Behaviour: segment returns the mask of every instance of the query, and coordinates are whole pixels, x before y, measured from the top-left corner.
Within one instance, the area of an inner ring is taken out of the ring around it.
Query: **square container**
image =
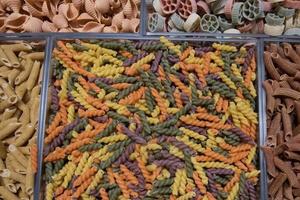
[[[261,42],[253,38],[247,37],[240,37],[236,38],[230,37],[212,37],[194,38],[183,38],[175,37],[169,38],[171,41],[186,42],[184,41],[202,44],[215,42],[237,44],[245,44],[250,43],[256,45],[256,51],[257,75],[255,87],[257,91],[258,96],[256,98],[256,111],[258,114],[259,120],[259,124],[257,136],[257,149],[262,143],[263,145],[264,131],[263,133],[264,128],[261,122],[263,121],[263,108],[264,106],[260,100],[262,91],[260,87],[262,79],[262,69],[261,57],[262,51],[261,47]],[[43,139],[45,135],[46,125],[47,124],[46,119],[48,116],[48,112],[47,107],[49,107],[47,100],[49,97],[50,93],[47,91],[50,86],[50,81],[52,77],[53,68],[52,64],[49,62],[45,71],[42,92],[42,99],[43,105],[41,105],[40,128],[41,128],[40,133],[39,142],[40,152],[39,156],[38,177],[37,188],[38,194],[43,195],[45,194],[44,185],[44,169],[43,157],[42,153],[44,148],[44,143]],[[146,40],[155,41],[160,39],[157,37],[144,37],[140,36],[138,37],[130,35],[116,34],[117,35],[101,34],[62,34],[58,35],[53,35],[51,38],[51,44],[48,45],[48,62],[52,56],[52,51],[55,46],[57,41],[61,40],[70,41],[78,39],[87,40],[111,40],[116,41],[120,40],[141,41],[148,41]],[[261,170],[259,183],[256,188],[258,193],[259,199],[263,200],[266,199],[265,194],[266,194],[264,186],[266,186],[266,178],[265,165],[263,155],[259,149],[258,152],[258,169]]]
[[[282,36],[279,38],[264,38],[260,39],[260,48],[261,53],[259,57],[259,58],[261,65],[261,84],[258,86],[260,91],[260,97],[259,99],[261,107],[260,110],[261,112],[260,125],[262,137],[260,143],[260,147],[267,145],[267,108],[266,104],[267,104],[265,88],[264,90],[263,86],[263,82],[268,79],[266,68],[265,69],[264,56],[265,46],[268,44],[272,43],[279,44],[283,43],[300,44],[300,40],[299,37],[291,36],[285,37],[287,36]],[[265,199],[268,199],[268,184],[269,186],[268,177],[268,173],[266,165],[266,160],[265,162],[263,153],[262,151],[261,154],[263,158],[262,163],[263,161],[264,172],[263,176],[265,185],[260,186],[264,188],[265,194],[264,192]]]
[[[44,35],[38,34],[0,34],[0,45],[5,44],[18,44],[21,42],[25,42],[23,43],[30,44],[34,49],[33,53],[34,52],[44,51],[44,56],[43,61],[41,64],[41,68],[39,73],[39,77],[38,83],[41,85],[40,96],[39,110],[37,114],[38,115],[38,119],[36,127],[37,139],[36,143],[37,145],[37,149],[41,149],[39,147],[40,141],[39,143],[41,130],[43,129],[43,123],[41,123],[40,119],[43,115],[43,101],[44,103],[43,96],[42,92],[43,78],[46,74],[45,72],[48,67],[49,61],[49,45],[51,44],[50,39],[50,38]],[[34,181],[35,183],[34,188],[34,192],[33,196],[37,196],[37,189],[36,187],[39,180],[39,174],[38,176],[36,172]],[[15,54],[18,58],[22,55],[19,54]],[[38,153],[40,152],[39,150]]]

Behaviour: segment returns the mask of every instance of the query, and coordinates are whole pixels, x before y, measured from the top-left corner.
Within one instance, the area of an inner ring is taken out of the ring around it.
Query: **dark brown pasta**
[[[300,45],[295,45],[288,43],[274,43],[265,48],[264,57],[265,66],[267,73],[267,80],[262,83],[266,93],[267,103],[266,107],[267,119],[267,136],[266,147],[263,147],[263,151],[266,159],[268,176],[268,199],[277,200],[293,199],[300,200],[300,125]]]
[[[284,137],[285,141],[289,141],[291,139],[292,135],[292,126],[290,117],[287,111],[286,107],[283,106],[282,110],[281,108],[282,120],[284,132]]]
[[[287,175],[283,173],[279,173],[273,180],[269,186],[270,189],[269,189],[268,193],[270,197],[274,197],[277,191],[280,189],[287,178]]]
[[[283,46],[284,54],[295,63],[300,63],[300,58],[296,52],[293,48],[291,44],[287,43],[283,43]]]
[[[272,115],[274,111],[275,107],[275,98],[273,96],[273,89],[271,83],[271,81],[269,80],[265,80],[267,81],[264,81],[263,85],[266,92],[267,104],[267,113],[268,115]]]
[[[272,79],[279,80],[280,76],[280,75],[276,69],[274,65],[272,59],[271,54],[272,53],[264,51],[266,52],[264,52],[264,57],[265,67],[269,75]]]

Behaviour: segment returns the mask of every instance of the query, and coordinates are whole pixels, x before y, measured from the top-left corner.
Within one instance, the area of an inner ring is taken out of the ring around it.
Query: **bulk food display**
[[[162,36],[159,40],[56,40],[52,55],[49,94],[49,108],[44,143],[43,159],[45,188],[43,195],[46,200],[55,199],[177,199],[181,200],[190,199],[259,199],[259,169],[257,140],[258,136],[257,94],[255,87],[257,66],[256,61],[256,43],[232,42],[171,41]]]
[[[285,34],[295,34],[299,33],[300,17],[300,4],[298,1],[288,0],[268,0],[264,1],[258,0],[245,0],[241,1],[227,0],[146,0],[149,14],[148,19],[148,31],[153,32],[197,32],[220,33],[242,33],[263,34],[275,36]]]
[[[28,199],[33,199],[34,191],[34,177],[37,171],[37,125],[39,117],[40,93],[42,78],[42,72],[44,56],[44,46],[43,42],[37,42],[17,41],[12,43],[8,43],[1,41],[0,46],[0,198],[5,200]]]
[[[264,61],[267,74],[266,79],[263,84],[265,89],[267,102],[266,106],[267,122],[267,136],[266,145],[263,149],[266,159],[269,184],[268,193],[270,199],[300,199],[299,170],[299,133],[300,107],[299,98],[300,84],[299,80],[300,54],[299,43],[277,42],[271,42],[266,44],[264,52]]]
[[[17,32],[102,32],[106,33],[127,32],[137,33],[139,31],[140,19],[140,0],[60,0],[0,0],[0,32],[6,32],[10,33]]]

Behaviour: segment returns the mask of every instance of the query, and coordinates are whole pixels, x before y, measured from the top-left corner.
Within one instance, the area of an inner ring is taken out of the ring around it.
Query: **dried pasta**
[[[44,155],[46,190],[45,197],[50,200],[62,197],[69,199],[75,198],[84,199],[185,199],[242,199],[249,194],[256,199],[256,189],[258,172],[257,163],[256,129],[257,124],[256,103],[253,89],[256,71],[255,61],[250,66],[245,63],[255,59],[255,54],[248,55],[247,50],[256,48],[250,45],[207,43],[209,50],[196,55],[197,45],[190,43],[172,42],[163,36],[159,41],[149,44],[145,41],[120,41],[114,46],[110,46],[111,41],[70,41],[58,41],[57,46],[53,51],[53,61],[55,65],[52,76],[51,97],[48,126],[46,133]],[[248,83],[243,82],[247,79]]]
[[[37,171],[37,147],[36,143],[37,133],[37,126],[39,111],[40,85],[44,55],[43,49],[44,45],[42,43],[38,45],[23,41],[16,43],[0,44],[0,88],[2,96],[0,102],[1,106],[0,113],[0,137],[1,151],[7,152],[0,156],[1,163],[0,182],[0,198],[7,200],[28,199],[33,199],[34,191],[34,178]]]

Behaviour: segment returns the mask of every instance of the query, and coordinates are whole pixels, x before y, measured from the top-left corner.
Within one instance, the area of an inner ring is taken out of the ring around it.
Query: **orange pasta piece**
[[[127,83],[118,83],[111,85],[111,87],[116,89],[121,90],[128,88],[131,84]]]
[[[80,185],[84,183],[87,179],[91,178],[97,171],[97,168],[96,167],[92,167],[90,168],[84,172],[77,178],[76,179],[73,183],[73,184],[75,187]]]
[[[142,87],[140,88],[136,91],[133,92],[126,97],[120,100],[119,103],[122,105],[134,104],[135,103],[140,99],[141,99],[145,92],[145,87]]]

